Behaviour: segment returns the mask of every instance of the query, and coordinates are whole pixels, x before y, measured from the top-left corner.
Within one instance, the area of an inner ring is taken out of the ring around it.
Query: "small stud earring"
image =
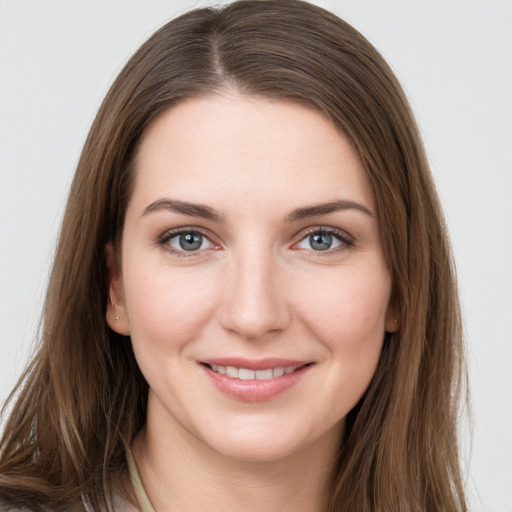
[[[398,323],[397,322],[396,316],[394,319],[394,324]]]
[[[114,320],[115,318],[115,321],[119,321],[119,316],[115,316]]]

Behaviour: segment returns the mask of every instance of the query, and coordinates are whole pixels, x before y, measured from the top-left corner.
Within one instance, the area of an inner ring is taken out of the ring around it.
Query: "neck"
[[[341,427],[295,453],[270,461],[255,461],[237,460],[216,452],[199,439],[181,427],[165,429],[165,433],[151,422],[149,414],[147,427],[136,439],[133,450],[142,481],[155,512],[191,512],[209,510],[215,503],[215,509],[227,512],[244,510],[244,512],[292,512],[319,512],[326,508],[331,474],[341,435]]]

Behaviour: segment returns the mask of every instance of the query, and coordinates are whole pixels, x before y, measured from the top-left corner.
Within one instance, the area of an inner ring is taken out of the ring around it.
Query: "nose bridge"
[[[276,332],[285,328],[289,321],[289,314],[285,291],[280,285],[280,266],[275,255],[271,249],[259,247],[252,245],[233,253],[229,267],[227,279],[229,283],[225,293],[222,319],[224,327],[246,339],[255,339],[260,338],[271,332]]]

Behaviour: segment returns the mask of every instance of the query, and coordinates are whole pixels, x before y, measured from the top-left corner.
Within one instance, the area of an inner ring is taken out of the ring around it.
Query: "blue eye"
[[[350,245],[348,241],[341,238],[341,236],[325,231],[316,231],[304,237],[297,245],[300,248],[315,251],[317,252],[335,249],[343,245]]]
[[[169,245],[175,250],[179,252],[185,251],[188,252],[192,252],[207,249],[212,247],[212,242],[207,237],[196,231],[189,231],[187,232],[182,232],[168,238],[167,243]]]

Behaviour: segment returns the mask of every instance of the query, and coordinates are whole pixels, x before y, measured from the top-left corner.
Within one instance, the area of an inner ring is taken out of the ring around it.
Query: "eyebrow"
[[[336,200],[326,203],[318,204],[299,208],[292,211],[285,216],[285,222],[292,222],[317,216],[329,214],[338,211],[353,209],[357,210],[375,219],[375,214],[365,206],[359,202],[348,200]]]
[[[141,217],[157,211],[166,210],[190,216],[202,218],[216,222],[224,222],[225,220],[223,215],[212,207],[203,204],[186,202],[168,198],[163,198],[155,201],[146,207],[141,215]],[[374,213],[361,203],[349,200],[336,200],[327,203],[323,203],[299,208],[293,210],[284,217],[284,221],[289,223],[317,216],[329,214],[338,211],[353,209],[357,210],[373,218],[376,217]]]
[[[202,218],[218,222],[224,222],[224,218],[222,214],[213,208],[206,205],[193,203],[166,198],[162,198],[155,201],[146,207],[142,213],[141,217],[154,212],[164,210],[170,211],[190,216]]]

